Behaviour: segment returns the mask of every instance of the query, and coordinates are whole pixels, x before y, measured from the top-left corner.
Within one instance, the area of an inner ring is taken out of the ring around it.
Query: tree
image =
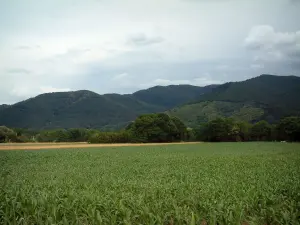
[[[122,131],[124,130],[117,132],[97,132],[90,136],[89,140],[89,143],[126,143],[130,142],[131,138],[130,137],[130,133],[127,131]]]
[[[156,114],[148,114],[139,116],[134,122],[130,124],[127,128],[131,133],[132,141],[135,142],[167,142],[178,141],[183,140],[186,134],[186,128],[184,124],[178,118],[174,117],[170,117],[169,115],[162,113]]]
[[[202,124],[196,129],[196,136],[198,140],[207,141],[217,142],[226,141],[248,141],[249,139],[249,131],[251,127],[250,123],[240,121],[236,121],[231,118],[219,118],[215,119],[210,121],[210,122]]]
[[[278,125],[277,124],[278,137],[280,140],[293,141],[300,141],[300,117],[287,117],[280,120],[280,121]]]
[[[237,136],[239,132],[237,126],[235,126],[233,119],[227,118],[217,118],[207,123],[201,130],[202,130],[202,134],[201,134],[204,138],[204,140],[216,142],[227,141],[235,141],[236,139],[236,134]]]
[[[177,131],[178,131],[176,135],[178,135],[174,138],[177,140],[186,140],[188,137],[188,131],[186,126],[179,118],[174,116],[170,116],[170,117],[172,121],[175,125],[177,129]]]
[[[251,133],[250,135],[252,140],[257,141],[265,141],[270,140],[271,134],[271,127],[269,123],[263,120],[254,124],[251,129]]]
[[[241,141],[249,141],[250,139],[250,133],[252,125],[247,122],[241,121],[237,122],[237,124],[239,128],[239,136]]]
[[[17,138],[17,136],[15,132],[11,129],[4,126],[0,126],[0,143],[11,142],[16,142]]]

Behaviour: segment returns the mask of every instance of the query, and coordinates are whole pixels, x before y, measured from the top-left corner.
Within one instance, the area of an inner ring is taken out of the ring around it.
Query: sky
[[[62,91],[89,90],[102,94],[107,93],[130,93],[156,85],[187,84],[201,86],[248,79],[264,73],[282,75],[300,75],[300,0],[42,0],[0,0],[0,104],[11,104],[44,93]]]

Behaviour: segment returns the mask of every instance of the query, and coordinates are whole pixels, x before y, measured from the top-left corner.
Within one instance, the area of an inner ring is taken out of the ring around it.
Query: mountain
[[[300,115],[300,77],[292,76],[261,75],[261,76],[240,82],[231,82],[220,85],[215,88],[209,93],[201,95],[197,100],[181,106],[177,107],[167,112],[170,114],[177,116],[191,126],[196,124],[198,122],[205,122],[220,116],[230,117],[230,116],[240,120],[246,120],[250,122],[254,122],[258,120],[264,119],[270,122],[278,121],[281,117],[291,115]]]
[[[161,112],[188,101],[194,100],[202,94],[211,91],[214,86],[208,87],[199,87],[188,85],[173,85],[171,86],[159,86],[125,95],[115,94],[106,94],[102,95],[86,90],[70,92],[47,93],[15,104],[10,106],[1,106],[0,111],[0,125],[5,125],[9,127],[14,127],[38,129],[67,128],[87,127],[92,128],[115,129],[123,127],[129,122],[135,119],[138,115],[148,113],[157,112]]]
[[[144,90],[138,91],[133,94],[134,97],[149,104],[160,106],[166,109],[168,109],[187,102],[191,100],[196,99],[202,94],[211,92],[217,85],[211,85],[200,88],[196,86],[186,85],[172,85],[168,86],[157,86]]]
[[[9,107],[10,106],[6,104],[2,104],[1,106],[0,104],[0,111],[5,109]]]
[[[47,93],[12,105],[0,105],[0,125],[5,125],[9,127],[14,127],[38,129],[67,128],[83,127],[109,129],[118,129],[124,126],[141,114],[166,111],[167,113],[178,117],[184,121],[187,125],[193,127],[201,122],[205,122],[220,116],[227,117],[234,117],[235,119],[253,122],[264,119],[270,122],[277,122],[282,116],[296,115],[300,115],[300,77],[290,76],[261,75],[257,77],[240,82],[231,82],[220,85],[212,85],[204,87],[199,87],[188,85],[180,85],[158,86],[124,95],[116,94],[106,94],[102,95],[89,91],[85,90],[70,92]]]

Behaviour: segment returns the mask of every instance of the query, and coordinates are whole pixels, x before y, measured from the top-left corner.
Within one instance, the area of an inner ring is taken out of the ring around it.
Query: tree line
[[[300,117],[290,116],[292,117],[286,117],[282,119],[276,124],[270,124],[266,121],[262,120],[252,124],[242,121],[236,121],[231,118],[218,118],[202,125],[198,127],[196,132],[198,140],[213,142],[220,142],[231,141],[235,142],[240,141],[288,141],[295,142],[300,141]]]
[[[235,142],[244,141],[300,141],[300,117],[286,117],[282,119],[276,124],[270,124],[265,121],[259,121],[253,124],[242,121],[237,121],[231,118],[218,118],[206,123],[200,123],[193,129],[187,127],[179,118],[162,113],[148,114],[139,116],[136,120],[128,124],[127,127],[119,131],[109,132],[93,129],[76,128],[72,129],[60,129],[36,131],[18,128],[8,128],[4,126],[0,126],[0,143],[7,142],[78,142],[101,143],[141,143],[195,141],[222,142],[229,141]]]

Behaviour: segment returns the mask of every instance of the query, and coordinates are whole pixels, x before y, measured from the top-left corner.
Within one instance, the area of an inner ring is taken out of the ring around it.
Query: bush
[[[11,129],[4,126],[0,126],[0,143],[11,142],[16,142],[17,138],[17,136],[15,132]]]

